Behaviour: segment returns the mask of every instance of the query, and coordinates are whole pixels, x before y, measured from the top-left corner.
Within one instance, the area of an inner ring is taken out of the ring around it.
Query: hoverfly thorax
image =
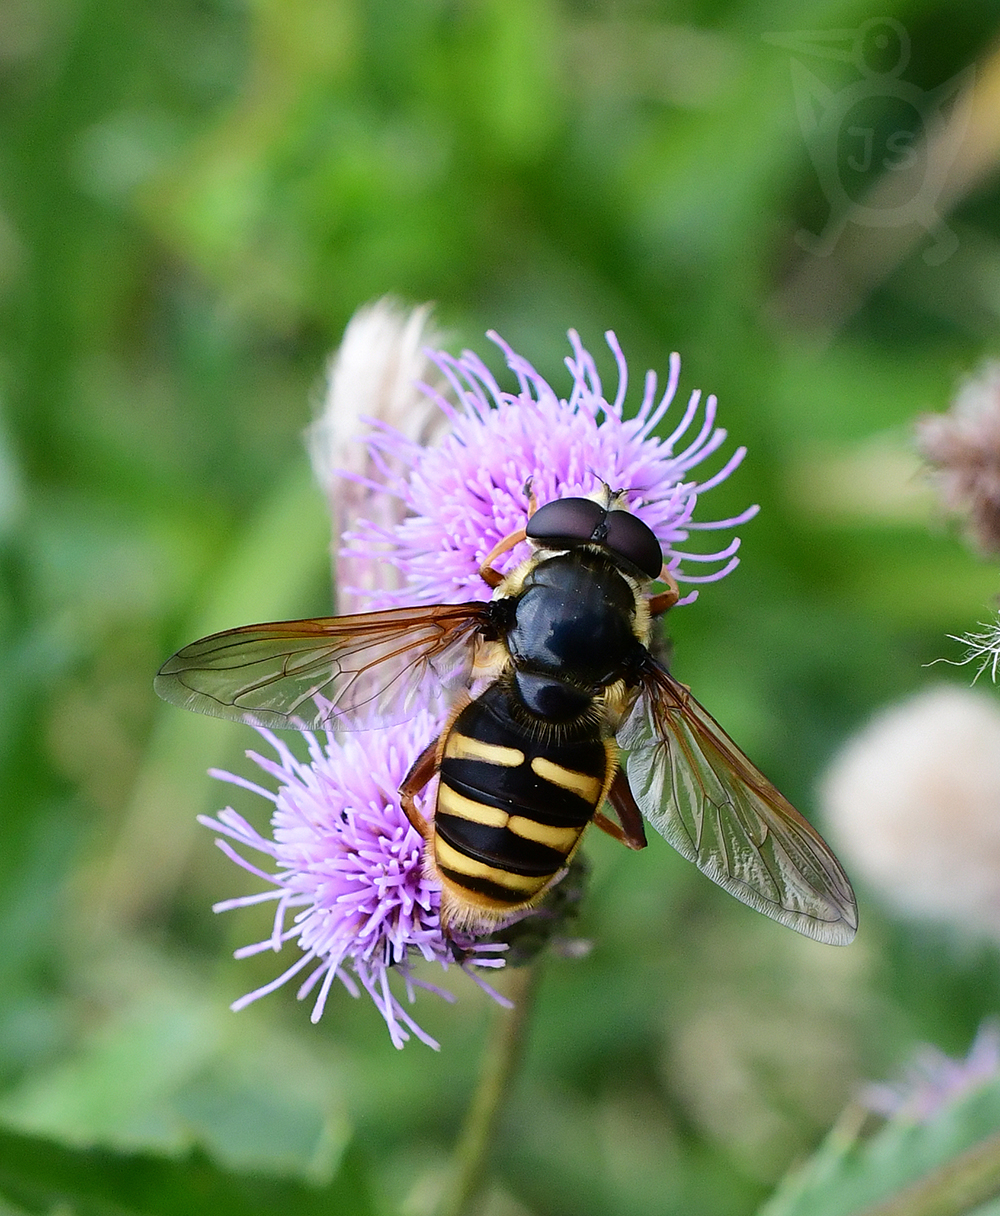
[[[635,584],[623,576],[616,563],[602,554],[580,548],[536,561],[521,580],[513,626],[507,637],[507,644],[516,667],[554,675],[576,686],[596,691],[615,678],[619,671],[638,660],[637,648],[642,642],[636,635],[637,599]]]

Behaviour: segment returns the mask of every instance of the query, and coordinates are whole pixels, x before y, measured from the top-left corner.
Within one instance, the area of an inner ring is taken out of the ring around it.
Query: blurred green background
[[[793,90],[793,59],[838,93],[861,78],[847,59],[816,58],[764,35],[856,30],[871,16],[901,21],[913,48],[903,76],[918,99],[974,62],[985,96],[999,69],[990,59],[999,25],[995,3],[612,2],[563,0],[9,0],[0,10],[0,781],[0,1119],[64,1142],[174,1152],[197,1143],[225,1167],[322,1182],[352,1137],[381,1211],[427,1214],[473,1085],[490,1009],[460,976],[453,1007],[423,994],[417,1016],[444,1048],[394,1050],[374,1009],[337,992],[317,1028],[289,989],[234,1016],[227,1003],[277,972],[273,956],[235,963],[230,951],[264,932],[267,911],[212,916],[212,901],[256,889],[193,823],[234,796],[205,775],[207,766],[241,766],[250,730],[183,714],[154,700],[150,677],[165,656],[193,636],[240,622],[329,611],[328,523],[301,444],[321,392],[324,365],[353,310],[383,293],[436,302],[439,323],[498,367],[482,332],[493,326],[561,388],[570,325],[611,370],[601,334],[614,327],[630,361],[634,387],[675,348],[684,356],[682,388],[718,392],[723,426],[751,451],[742,469],[705,501],[711,519],[760,501],[738,571],[672,620],[677,672],[807,814],[825,762],[874,709],[939,677],[923,668],[990,611],[1000,580],[941,524],[910,449],[913,418],[945,407],[957,381],[998,346],[1000,219],[991,115],[972,134],[966,166],[938,200],[958,249],[937,266],[922,257],[937,239],[916,222],[880,230],[850,225],[829,259],[806,253],[795,232],[821,232],[835,200],[811,160]],[[863,1078],[887,1076],[921,1039],[957,1053],[1000,997],[995,947],[891,918],[862,890],[863,933],[847,951],[819,947],[746,911],[657,844],[637,857],[601,837],[589,843],[595,875],[581,930],[595,942],[589,958],[547,964],[523,1071],[496,1143],[488,1210],[495,1216],[735,1216],[753,1212],[790,1162],[812,1148]],[[836,133],[816,154],[855,201],[876,184],[879,164],[854,170]],[[883,76],[861,99],[861,121],[882,132],[901,118]],[[263,824],[265,804],[235,803]]]

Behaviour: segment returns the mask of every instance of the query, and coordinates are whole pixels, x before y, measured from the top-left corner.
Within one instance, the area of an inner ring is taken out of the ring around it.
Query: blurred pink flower
[[[920,1046],[898,1082],[869,1084],[859,1093],[861,1103],[870,1110],[885,1117],[927,1123],[949,1105],[986,1084],[1000,1079],[1000,1025],[992,1018],[981,1025],[965,1058],[953,1059],[934,1046],[925,1044]]]
[[[970,539],[985,553],[1000,554],[1000,363],[990,362],[963,384],[948,413],[927,415],[917,422],[917,442],[919,450],[934,470],[943,505],[949,513],[962,517]]]

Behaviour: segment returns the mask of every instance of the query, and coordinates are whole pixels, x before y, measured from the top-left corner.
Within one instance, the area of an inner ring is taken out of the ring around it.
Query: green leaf
[[[126,1216],[133,1213],[148,1216],[252,1216],[293,1212],[298,1216],[373,1216],[375,1210],[364,1165],[357,1151],[347,1150],[337,1173],[328,1186],[314,1187],[293,1179],[227,1172],[216,1165],[203,1151],[196,1149],[181,1157],[123,1153],[98,1147],[74,1147],[0,1128],[0,1215],[8,1211],[45,1214],[58,1210],[71,1211],[76,1216]]]
[[[868,1139],[860,1140],[836,1127],[812,1157],[788,1176],[757,1216],[852,1216],[931,1176],[936,1171],[1000,1130],[1000,1083],[994,1082],[945,1107],[930,1121],[918,1123],[900,1117],[889,1121]],[[986,1190],[975,1197],[981,1203],[995,1194],[985,1182]],[[953,1209],[956,1214],[968,1211],[968,1202]],[[976,1178],[987,1178],[981,1161]],[[1000,1153],[1000,1139],[995,1144]]]

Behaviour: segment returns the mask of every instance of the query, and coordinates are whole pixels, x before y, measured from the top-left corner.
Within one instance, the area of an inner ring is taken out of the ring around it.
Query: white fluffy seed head
[[[399,580],[394,565],[373,551],[364,559],[337,556],[343,532],[352,530],[359,518],[373,519],[380,527],[393,527],[407,511],[399,496],[374,489],[405,473],[402,463],[389,457],[378,466],[366,441],[372,431],[368,419],[387,425],[417,444],[432,443],[448,421],[435,403],[416,386],[422,381],[441,388],[443,378],[424,351],[441,343],[443,335],[432,325],[430,303],[409,309],[389,296],[359,309],[348,323],[341,345],[330,361],[323,405],[307,436],[314,472],[328,499],[332,520],[334,565],[337,573],[339,612],[356,612],[367,608],[366,596],[396,586]]]
[[[946,923],[956,929],[1000,937],[1000,704],[986,691],[941,685],[922,692],[907,701],[884,710],[843,747],[825,776],[820,794],[830,835],[848,870],[901,913]]]

